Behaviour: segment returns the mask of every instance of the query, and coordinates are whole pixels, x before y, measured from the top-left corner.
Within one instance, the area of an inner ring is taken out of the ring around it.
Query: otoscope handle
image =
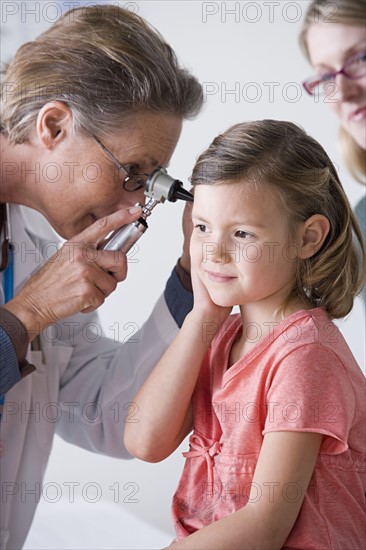
[[[120,250],[126,253],[129,251],[136,242],[144,233],[148,227],[147,221],[142,218],[140,218],[134,222],[123,227],[113,232],[106,242],[102,248],[105,250],[111,250],[113,251]]]

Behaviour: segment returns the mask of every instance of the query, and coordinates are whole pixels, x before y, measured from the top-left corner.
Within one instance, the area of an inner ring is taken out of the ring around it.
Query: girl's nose
[[[231,262],[232,257],[236,252],[234,248],[224,241],[218,241],[213,243],[211,259],[214,263],[219,263],[223,264]]]

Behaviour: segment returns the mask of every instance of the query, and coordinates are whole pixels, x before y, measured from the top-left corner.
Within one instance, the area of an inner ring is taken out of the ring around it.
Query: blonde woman
[[[350,350],[332,319],[342,317],[351,310],[354,298],[365,280],[365,255],[359,256],[358,247],[363,245],[360,230],[333,165],[322,147],[296,125],[282,121],[265,120],[238,124],[217,137],[197,161],[192,176],[194,194],[191,254],[194,305],[180,332],[134,400],[139,409],[136,423],[127,425],[124,438],[130,452],[141,459],[156,462],[169,456],[192,430],[185,466],[172,504],[177,540],[170,548],[233,550],[252,549],[357,549],[364,547],[365,441],[365,379]],[[240,305],[240,315],[228,315],[234,305]]]
[[[22,46],[4,71],[1,90],[1,156],[2,164],[1,197],[2,303],[1,312],[1,394],[5,394],[1,420],[1,509],[0,548],[21,548],[31,523],[39,497],[29,495],[27,491],[40,489],[55,430],[67,440],[90,450],[124,458],[130,457],[123,444],[122,424],[116,421],[116,415],[124,415],[125,407],[175,335],[192,302],[192,295],[181,283],[184,274],[179,263],[151,316],[139,333],[134,335],[134,345],[124,345],[101,336],[99,320],[93,312],[127,275],[126,255],[96,248],[109,232],[140,217],[141,210],[133,205],[143,201],[146,176],[159,165],[166,166],[176,146],[184,119],[196,116],[202,105],[202,90],[197,80],[178,64],[175,54],[163,38],[140,17],[111,3],[71,10],[37,39]],[[44,228],[32,227],[29,208],[39,211],[45,217]],[[67,241],[58,252],[59,240],[54,231]]]
[[[304,53],[314,69],[315,74],[304,81],[304,87],[310,95],[320,97],[340,120],[339,140],[340,149],[348,169],[355,179],[364,185],[366,181],[366,29],[366,0],[314,0],[308,7],[300,36],[300,40]],[[366,235],[366,196],[364,196],[355,208],[364,236]],[[366,288],[362,294],[366,303]]]

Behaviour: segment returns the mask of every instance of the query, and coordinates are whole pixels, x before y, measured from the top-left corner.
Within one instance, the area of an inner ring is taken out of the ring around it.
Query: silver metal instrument
[[[164,203],[166,199],[170,202],[174,202],[179,199],[181,200],[193,202],[193,196],[190,192],[183,188],[182,182],[170,176],[164,168],[158,166],[150,175],[146,182],[145,193],[149,200],[145,205],[138,204],[142,209],[142,214],[139,219],[113,232],[106,240],[103,244],[102,249],[115,251],[120,250],[127,253],[148,228],[147,219],[157,204]]]

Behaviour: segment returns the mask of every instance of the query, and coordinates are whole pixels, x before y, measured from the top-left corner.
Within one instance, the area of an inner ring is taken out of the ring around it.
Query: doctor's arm
[[[134,397],[147,377],[177,333],[178,328],[168,309],[164,298],[160,297],[150,316],[138,332],[131,335],[130,339],[123,343],[101,336],[100,322],[96,314],[74,316],[68,320],[69,325],[75,327],[72,345],[72,355],[61,377],[60,384],[59,403],[63,412],[57,425],[57,431],[65,440],[89,450],[117,457],[129,458],[130,454],[125,448],[123,440],[123,429],[130,423],[136,422],[138,407],[134,401]],[[88,342],[85,337],[87,327],[95,327],[99,331],[94,340],[91,334]]]
[[[9,312],[1,307],[0,310],[0,395],[4,395],[8,391],[25,376],[35,370],[35,367],[25,360],[28,346],[28,336],[25,328],[19,320]]]
[[[0,366],[0,396],[5,393],[23,377],[36,369],[25,360],[29,343],[48,326],[79,311],[91,311],[97,308],[115,288],[118,282],[126,277],[126,258],[122,253],[118,255],[109,251],[98,251],[97,261],[90,261],[95,255],[97,244],[112,230],[137,218],[140,213],[139,209],[132,214],[127,211],[119,211],[105,218],[99,220],[68,242],[45,264],[32,276],[13,298],[0,308],[1,361]],[[91,247],[94,255],[85,253]]]
[[[79,234],[68,241],[38,270],[32,276],[12,299],[2,307],[17,317],[26,329],[29,341],[31,341],[46,328],[50,325],[78,312],[90,312],[98,308],[109,294],[115,290],[117,283],[125,279],[127,270],[127,262],[125,254],[106,250],[99,250],[98,246],[107,236],[110,232],[137,219],[141,212],[139,208],[135,211],[120,210],[111,215],[98,220]]]

